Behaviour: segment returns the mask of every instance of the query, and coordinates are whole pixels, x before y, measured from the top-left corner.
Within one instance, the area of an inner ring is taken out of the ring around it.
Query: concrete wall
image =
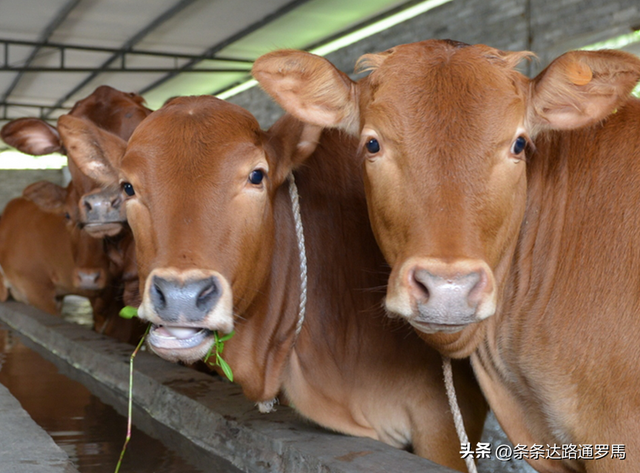
[[[22,195],[22,190],[28,185],[34,182],[42,180],[47,180],[55,183],[59,185],[63,185],[63,175],[61,170],[49,169],[45,170],[0,170],[0,211],[3,210],[9,200]]]
[[[640,27],[640,0],[455,0],[451,2],[331,54],[326,57],[344,72],[351,73],[357,59],[362,54],[383,51],[396,45],[432,38],[453,39],[469,43],[483,43],[503,50],[532,50],[540,59],[530,65],[530,74],[535,74],[562,52],[573,49],[629,32]],[[256,116],[263,127],[267,127],[283,113],[259,88],[253,88],[228,100],[248,109]]]

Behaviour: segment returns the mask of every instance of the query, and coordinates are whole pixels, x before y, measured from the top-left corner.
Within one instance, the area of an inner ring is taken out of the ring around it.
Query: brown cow
[[[541,472],[633,472],[640,463],[640,318],[640,238],[640,102],[628,95],[640,78],[640,59],[620,51],[570,52],[557,59],[532,81],[513,69],[529,52],[504,52],[482,45],[471,46],[450,41],[429,41],[402,46],[361,59],[361,65],[373,73],[356,84],[325,60],[302,52],[276,52],[256,61],[253,73],[286,110],[311,123],[342,128],[361,137],[359,159],[363,164],[373,230],[392,269],[386,301],[387,310],[411,322],[440,352],[457,357],[469,357],[492,409],[513,443],[548,450],[541,458],[527,460]],[[579,453],[559,459],[555,448]],[[606,459],[592,460],[598,447],[606,452]],[[623,448],[628,459],[619,460]]]
[[[149,337],[150,348],[164,358],[189,362],[203,358],[213,344],[213,331],[237,333],[225,344],[223,355],[249,400],[265,402],[283,393],[299,413],[321,425],[340,432],[379,439],[397,447],[412,446],[416,453],[459,470],[465,470],[444,389],[440,357],[403,324],[387,320],[380,306],[388,273],[368,223],[362,179],[345,153],[355,150],[356,141],[342,142],[336,133],[325,133],[315,154],[319,130],[286,116],[265,133],[249,112],[210,96],[176,98],[142,122],[132,136],[120,166],[129,222],[134,232],[143,299],[138,315],[154,324]],[[308,262],[308,299],[302,331],[296,335],[301,289],[300,260],[287,178],[293,168],[300,168],[296,172]],[[465,365],[456,365],[456,378],[467,426],[475,440],[479,438],[486,410],[484,402]],[[85,121],[63,116],[60,125],[78,130],[77,136],[95,135],[87,144],[113,138]]]
[[[29,304],[54,315],[60,315],[62,298],[66,295],[77,294],[94,299],[110,283],[108,269],[109,261],[103,250],[102,243],[74,226],[71,230],[67,229],[66,219],[61,215],[43,211],[33,202],[22,197],[13,200],[8,203],[0,220],[0,265],[3,275],[2,287],[0,287],[0,300],[5,301],[10,293],[16,300]]]

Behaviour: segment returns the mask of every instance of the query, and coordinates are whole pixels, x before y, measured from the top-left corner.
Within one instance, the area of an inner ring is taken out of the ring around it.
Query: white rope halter
[[[300,265],[300,279],[301,283],[300,298],[298,309],[298,315],[294,339],[292,347],[296,343],[304,322],[306,310],[307,294],[307,261],[303,226],[300,211],[299,196],[293,173],[290,173],[288,177],[289,185],[289,193],[292,205],[292,210],[294,218],[296,237],[298,245]],[[274,407],[278,402],[278,398],[257,403],[258,408],[261,413],[267,413],[275,411]]]
[[[443,370],[446,390],[450,406],[454,419],[455,427],[461,444],[468,444],[469,442],[465,429],[461,412],[457,401],[453,379],[451,361],[450,357],[442,356],[443,362]],[[466,465],[469,473],[477,473],[477,469],[474,460],[470,456],[466,456],[465,459]]]
[[[303,325],[306,310],[307,294],[307,261],[305,244],[304,233],[300,211],[299,196],[293,173],[290,173],[288,178],[289,184],[289,192],[292,204],[292,210],[294,218],[296,234],[299,252],[301,288],[298,315],[294,343],[296,342]]]

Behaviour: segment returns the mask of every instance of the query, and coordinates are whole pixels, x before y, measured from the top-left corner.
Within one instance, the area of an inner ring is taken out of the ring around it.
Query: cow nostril
[[[414,295],[419,299],[425,302],[429,299],[430,295],[429,283],[430,281],[430,274],[423,270],[416,270],[411,273],[410,277],[412,284]]]
[[[418,292],[420,292],[424,299],[428,299],[430,294],[428,287],[425,284],[418,280],[414,278],[414,283]]]
[[[197,297],[196,301],[196,305],[198,309],[203,310],[207,310],[211,307],[212,303],[218,294],[218,288],[213,279],[211,279],[209,283],[201,290]]]
[[[155,305],[157,309],[162,309],[166,308],[167,302],[164,294],[158,284],[153,284],[151,291],[151,296]]]
[[[111,200],[110,204],[113,209],[117,208],[120,206],[121,200],[120,196],[118,195],[117,197],[112,200]]]
[[[89,201],[85,199],[83,202],[85,209],[90,212],[92,209],[92,207]]]

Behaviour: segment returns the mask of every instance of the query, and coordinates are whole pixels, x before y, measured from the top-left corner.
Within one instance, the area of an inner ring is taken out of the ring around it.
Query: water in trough
[[[48,360],[28,346],[28,342],[0,323],[0,383],[6,387],[28,413],[54,440],[67,454],[74,465],[82,473],[110,473],[114,471],[126,436],[127,419],[81,383],[66,376],[60,372],[60,367]],[[149,473],[153,472],[172,473],[195,473],[212,470],[202,468],[202,463],[212,466],[209,459],[192,459],[189,455],[189,460],[200,468],[189,463],[176,452],[134,426],[131,439],[120,472]],[[230,466],[215,471],[234,473],[240,471]],[[152,428],[155,434],[167,429],[159,424]],[[73,316],[82,318],[82,302]],[[134,421],[142,414],[134,413]],[[177,443],[170,440],[172,446]],[[148,418],[144,424],[149,425]],[[66,371],[74,369],[70,367]]]

